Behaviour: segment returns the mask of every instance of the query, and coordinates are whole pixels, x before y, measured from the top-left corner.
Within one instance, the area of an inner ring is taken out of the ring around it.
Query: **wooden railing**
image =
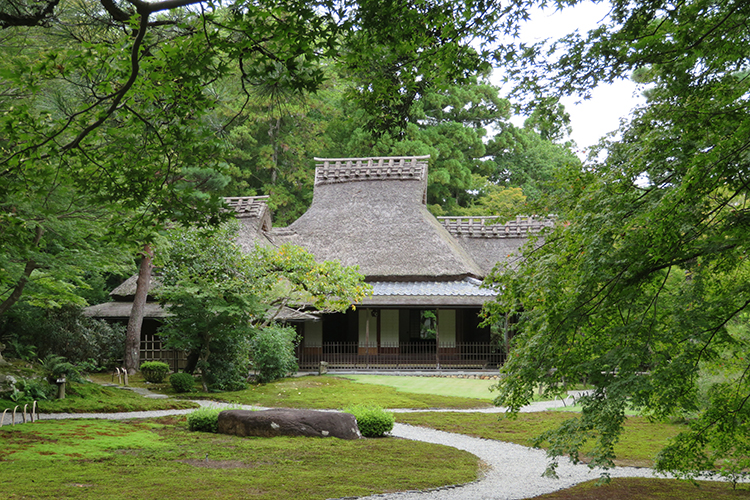
[[[364,344],[352,343],[325,343],[321,346],[298,346],[297,351],[298,364],[301,370],[316,370],[322,361],[328,362],[328,369],[424,370],[437,369],[484,370],[500,368],[504,361],[504,352],[496,345],[485,343],[458,343],[442,346],[437,350],[434,343],[401,343],[393,345],[383,344],[366,348]]]

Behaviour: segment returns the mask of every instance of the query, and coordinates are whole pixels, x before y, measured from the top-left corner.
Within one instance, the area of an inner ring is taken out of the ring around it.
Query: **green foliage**
[[[13,391],[9,397],[13,402],[21,404],[35,401],[50,399],[56,394],[57,388],[45,380],[23,379],[19,379],[13,387]]]
[[[507,189],[520,188],[525,199],[518,204],[515,213],[509,213],[507,207],[505,213],[512,216],[520,214],[541,214],[558,213],[561,208],[559,199],[566,193],[566,187],[559,183],[558,177],[562,172],[580,168],[581,162],[572,150],[570,144],[559,144],[543,137],[539,132],[526,127],[519,128],[507,123],[487,144],[487,153],[492,159],[496,167],[488,176],[489,181],[497,186]],[[485,195],[489,198],[484,202],[480,197],[480,202],[493,208],[496,191],[491,190]],[[507,198],[510,193],[500,191]]]
[[[369,292],[369,286],[363,283],[363,276],[354,269],[345,267],[336,262],[317,263],[311,254],[298,247],[287,245],[276,248],[257,248],[251,253],[244,253],[235,240],[237,226],[235,222],[213,229],[175,229],[162,271],[162,286],[159,291],[159,300],[170,312],[160,331],[168,346],[198,353],[198,366],[201,370],[203,390],[237,390],[243,388],[248,374],[251,339],[259,329],[268,328],[284,307],[301,307],[312,305],[319,310],[342,310],[359,301]],[[293,369],[284,356],[281,363],[286,370]],[[261,360],[261,365],[270,367],[272,363]],[[276,365],[272,370],[282,369]]]
[[[159,301],[172,313],[165,320],[160,332],[169,347],[198,353],[204,391],[210,387],[209,378],[213,376],[213,382],[223,386],[223,377],[212,375],[212,371],[218,368],[219,358],[228,355],[233,359],[244,354],[237,351],[244,346],[241,339],[251,336],[253,318],[261,313],[261,309],[252,287],[249,261],[233,238],[237,227],[224,226],[215,230],[187,229],[173,231],[167,259],[162,269],[162,286],[159,292]],[[234,343],[232,350],[214,350],[216,341]],[[244,351],[245,360],[248,353]]]
[[[365,437],[380,437],[384,436],[392,430],[395,422],[395,417],[393,413],[385,410],[377,405],[367,404],[359,404],[347,408],[343,411],[352,414],[356,417],[358,426],[361,434]]]
[[[195,379],[192,374],[181,372],[174,373],[170,376],[169,381],[172,388],[178,393],[185,393],[192,392],[195,387]]]
[[[188,414],[187,419],[188,427],[190,431],[205,432],[215,433],[218,432],[218,417],[223,409],[217,408],[202,407]]]
[[[84,316],[78,307],[63,307],[57,310],[46,310],[21,304],[0,318],[0,334],[4,333],[12,339],[9,343],[17,357],[29,361],[52,354],[66,357],[72,364],[92,363],[97,367],[109,368],[122,359],[124,351],[125,327],[119,324],[94,319]],[[88,366],[87,372],[92,370],[93,366]]]
[[[83,380],[77,367],[66,361],[65,357],[52,354],[48,354],[44,359],[40,360],[40,368],[44,373],[46,378],[50,383],[54,383],[59,379],[64,378],[69,381],[78,382],[82,382]]]
[[[19,340],[11,340],[10,345],[14,354],[18,359],[25,361],[30,362],[37,359],[36,346],[18,341]]]
[[[663,449],[657,458],[656,469],[663,471],[680,471],[682,477],[692,479],[698,476],[716,475],[730,481],[735,485],[750,476],[750,410],[742,399],[746,399],[734,384],[722,383],[712,385],[709,401],[699,418],[688,420],[690,430],[679,435],[667,446]]]
[[[250,369],[250,362],[249,355],[250,349],[248,337],[229,337],[213,339],[210,344],[210,350],[213,354],[204,362],[199,362],[198,366],[205,375],[205,380],[209,391],[238,391],[246,388]]]
[[[486,311],[493,322],[507,315],[518,320],[510,358],[504,367],[497,402],[517,410],[527,402],[538,383],[549,396],[584,378],[596,387],[592,395],[582,400],[584,409],[580,419],[559,429],[555,453],[576,454],[583,435],[597,436],[596,462],[612,463],[612,445],[619,433],[625,408],[635,408],[654,418],[693,418],[696,426],[664,451],[661,467],[690,477],[701,466],[726,467],[729,477],[746,466],[747,445],[740,435],[747,432],[749,399],[747,343],[729,326],[750,308],[750,266],[748,262],[747,150],[750,125],[750,81],[746,73],[747,47],[741,44],[750,32],[744,21],[750,14],[750,4],[691,0],[666,8],[643,1],[615,1],[609,18],[585,35],[573,34],[555,43],[562,56],[543,61],[544,47],[526,47],[524,61],[515,67],[523,91],[587,92],[598,82],[609,81],[635,71],[640,82],[648,82],[647,101],[620,130],[619,136],[603,140],[597,153],[606,153],[582,169],[572,166],[559,172],[560,223],[518,269],[498,270],[490,280],[504,292]],[[707,374],[720,359],[731,359],[735,373],[707,383]]]
[[[325,69],[334,65],[351,83],[346,90],[366,112],[365,124],[376,136],[396,132],[397,136],[420,119],[419,101],[425,94],[472,81],[476,69],[487,72],[494,55],[482,43],[495,44],[499,30],[513,34],[513,21],[527,17],[525,4],[435,2],[417,5],[393,0],[335,5],[327,1],[287,3],[238,1],[230,6],[212,2],[197,10],[198,0],[141,4],[136,19],[128,7],[107,1],[68,4],[53,0],[0,4],[4,52],[0,67],[3,86],[14,90],[0,96],[0,128],[3,132],[0,160],[0,249],[1,315],[24,296],[35,305],[52,308],[65,304],[85,305],[78,291],[88,268],[122,270],[139,239],[149,242],[171,222],[213,224],[226,217],[216,190],[221,189],[228,169],[247,182],[247,190],[262,189],[275,195],[272,203],[288,222],[309,198],[310,177],[305,175],[309,166],[297,161],[316,149],[322,127],[315,113],[308,113],[296,98],[321,89],[326,79]],[[232,166],[224,163],[227,132],[231,143],[256,142],[256,151],[232,155]],[[450,172],[463,190],[471,176],[454,157],[441,178]],[[283,124],[274,110],[286,104],[290,107]],[[233,110],[225,102],[242,103]],[[471,148],[482,146],[475,136]]]
[[[250,342],[252,363],[252,368],[255,372],[257,383],[267,383],[288,376],[298,371],[295,349],[299,341],[297,334],[294,328],[277,325],[270,325],[255,332]]]
[[[141,364],[139,368],[145,380],[152,383],[162,383],[170,369],[167,363],[156,361],[146,361]]]

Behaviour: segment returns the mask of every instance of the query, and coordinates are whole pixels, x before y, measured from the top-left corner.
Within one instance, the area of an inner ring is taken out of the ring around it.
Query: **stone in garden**
[[[261,410],[260,411],[240,410],[228,410],[220,413],[218,419],[218,433],[242,436],[272,437],[279,436],[334,437],[345,439],[357,439],[361,437],[354,415],[347,413],[309,410],[285,409]]]

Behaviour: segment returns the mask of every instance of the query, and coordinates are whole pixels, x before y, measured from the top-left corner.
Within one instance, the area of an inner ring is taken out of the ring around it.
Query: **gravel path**
[[[445,445],[466,451],[479,457],[489,468],[485,477],[476,482],[465,485],[428,491],[417,491],[376,495],[360,499],[429,500],[496,500],[523,499],[563,489],[585,481],[598,478],[601,471],[589,469],[587,465],[574,465],[566,459],[561,459],[557,472],[560,479],[542,478],[547,462],[546,453],[542,450],[534,449],[510,443],[483,439],[402,424],[395,424],[392,435],[403,438]],[[612,477],[655,477],[649,468],[615,468],[609,472]]]

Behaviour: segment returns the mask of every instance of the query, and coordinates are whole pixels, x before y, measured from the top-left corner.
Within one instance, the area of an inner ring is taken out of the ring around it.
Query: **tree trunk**
[[[127,327],[124,364],[129,375],[135,374],[139,366],[139,352],[140,346],[141,330],[147,297],[151,279],[153,252],[150,244],[145,244],[143,248],[138,278],[136,284],[136,290],[132,308]]]
[[[32,259],[31,259],[26,262],[23,275],[16,284],[11,293],[0,305],[0,316],[19,300],[28,281],[32,272],[37,268],[36,262]],[[37,248],[44,232],[44,230],[41,226],[37,226],[33,246]]]

